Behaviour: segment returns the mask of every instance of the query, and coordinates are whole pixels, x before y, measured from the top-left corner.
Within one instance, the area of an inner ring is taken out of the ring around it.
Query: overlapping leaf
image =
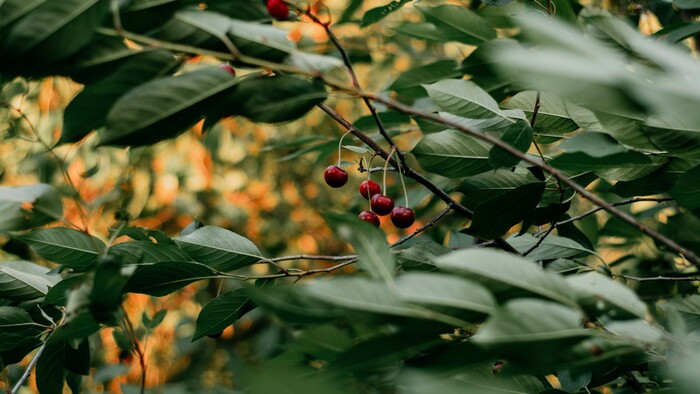
[[[230,271],[250,265],[263,259],[258,249],[251,241],[244,237],[223,228],[211,226],[205,226],[186,236],[176,238],[175,241],[180,247],[184,251],[196,261],[220,271]]]

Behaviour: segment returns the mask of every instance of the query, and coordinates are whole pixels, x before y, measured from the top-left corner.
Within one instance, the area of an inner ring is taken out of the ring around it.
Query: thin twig
[[[390,247],[395,247],[404,243],[432,226],[443,217],[453,209],[453,205],[449,202],[443,211],[442,211],[436,216],[431,220],[416,230],[412,233],[402,238],[390,245]]]
[[[147,371],[146,367],[145,358],[145,354],[139,343],[135,333],[134,327],[128,314],[125,309],[123,305],[121,306],[124,316],[124,320],[126,324],[134,349],[139,359],[140,366],[142,371],[141,378],[140,393],[145,394],[146,376]]]
[[[49,340],[45,340],[42,345],[32,359],[23,374],[19,380],[10,392],[10,394],[17,394],[21,388],[23,384],[28,378],[32,371],[36,365],[40,357],[47,346]]]
[[[624,279],[639,282],[665,281],[684,282],[700,281],[700,276],[675,277],[664,276],[648,277],[639,277],[631,276],[620,274],[614,274],[614,276]]]
[[[257,263],[281,262],[285,261],[304,260],[336,261],[344,261],[358,258],[357,255],[332,256],[328,255],[316,255],[300,254],[298,255],[285,256],[267,259],[262,259]]]
[[[539,247],[544,241],[549,234],[553,231],[556,226],[556,224],[552,224],[546,231],[539,239],[536,243],[536,244],[531,247],[521,255],[526,256]]]

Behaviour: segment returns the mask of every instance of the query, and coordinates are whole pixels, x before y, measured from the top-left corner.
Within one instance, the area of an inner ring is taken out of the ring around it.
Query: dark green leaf
[[[234,87],[238,80],[225,70],[215,68],[197,70],[180,76],[160,78],[140,85],[119,98],[108,113],[104,132],[100,133],[100,144],[105,145],[127,145],[138,146],[152,144],[178,135],[204,117],[205,111],[215,104]]]
[[[142,322],[145,328],[149,330],[153,330],[154,329],[161,324],[165,317],[167,313],[167,309],[162,309],[154,314],[153,318],[149,318],[145,311],[142,315]]]
[[[461,5],[441,5],[434,7],[420,7],[419,9],[423,14],[426,20],[433,25],[444,39],[444,41],[456,41],[471,45],[477,45],[490,40],[496,38],[496,33],[486,20],[482,18],[467,8]]]
[[[70,291],[80,285],[86,279],[86,275],[74,275],[76,276],[71,276],[64,279],[52,286],[44,298],[44,303],[48,305],[66,306],[68,297]]]
[[[592,272],[587,274],[567,276],[566,280],[574,291],[577,301],[591,317],[599,316],[604,314],[614,319],[637,318],[644,318],[646,315],[646,306],[631,289],[600,274]]]
[[[121,304],[123,296],[123,290],[128,278],[122,274],[123,260],[118,256],[107,255],[100,258],[97,264],[94,275],[93,283],[90,295],[90,310],[97,321],[101,323],[118,324],[118,320],[115,314]]]
[[[372,24],[376,23],[380,21],[388,15],[393,12],[397,10],[410,1],[411,0],[394,0],[387,4],[386,5],[370,9],[364,15],[361,22],[361,27],[366,27]]]
[[[540,243],[538,247],[532,250],[527,256],[528,259],[537,260],[547,260],[561,258],[574,257],[583,254],[593,254],[594,252],[586,248],[580,244],[568,238],[551,235],[549,235]],[[522,253],[529,250],[538,243],[540,239],[529,234],[524,234],[514,237],[510,237],[508,241],[515,249]]]
[[[487,239],[491,239],[499,237],[506,233],[510,228],[520,222],[529,218],[533,211],[540,201],[545,187],[545,182],[537,182],[516,187],[515,189],[507,191],[493,198],[479,204],[475,206],[471,226],[463,231],[471,235]],[[512,201],[519,201],[514,205]]]
[[[564,100],[550,93],[540,93],[539,108],[537,112],[537,117],[534,126],[534,132],[539,136],[560,136],[575,130],[579,127],[568,112],[567,104]],[[531,119],[534,111],[537,96],[537,92],[533,91],[525,91],[519,93],[512,97],[504,104],[504,108],[513,109],[520,109],[524,111],[528,119]]]
[[[681,41],[685,39],[696,35],[700,33],[700,23],[684,22],[686,23],[675,24],[670,26],[666,26],[662,29],[653,34],[661,40],[665,40],[671,43],[676,43]]]
[[[81,341],[75,349],[68,344],[65,348],[65,369],[77,374],[86,376],[90,374],[90,362],[91,358],[89,341],[86,339]]]
[[[559,149],[565,150],[567,153],[559,155],[550,160],[549,164],[560,169],[575,171],[601,170],[613,168],[636,166],[642,166],[651,164],[650,159],[638,152],[628,150],[614,140],[606,134],[602,133],[585,132],[578,134],[559,145]]]
[[[244,237],[223,228],[212,226],[205,226],[186,236],[176,238],[175,241],[180,247],[184,251],[196,261],[211,267],[217,270],[226,272],[241,268],[252,264],[263,259],[258,249],[251,241]]]
[[[47,344],[39,359],[36,366],[36,382],[39,392],[49,394],[63,394],[64,377],[65,355],[65,349],[67,345],[64,341]]]
[[[105,123],[108,112],[117,100],[130,90],[149,81],[166,75],[175,69],[180,63],[171,52],[163,50],[145,51],[133,56],[123,65],[95,84],[88,86],[74,98],[66,108],[64,115],[64,125],[59,143],[72,143],[80,140],[95,129],[99,128]]]
[[[512,146],[516,149],[523,153],[527,152],[532,142],[532,130],[528,123],[524,121],[518,121],[518,122],[510,126],[501,137],[502,141]],[[520,162],[520,159],[500,148],[496,146],[494,146],[489,153],[489,164],[494,168],[502,168],[511,167]]]
[[[26,229],[41,226],[62,218],[63,214],[63,209],[60,196],[54,188],[47,184],[35,184],[35,185],[12,187],[0,187],[0,231],[12,231]]]
[[[36,325],[29,314],[24,310],[20,308],[8,306],[0,306],[0,332],[6,333],[9,332],[16,332],[25,330],[29,328],[32,328]]]
[[[423,85],[431,98],[439,108],[452,114],[467,118],[484,119],[505,117],[503,111],[498,107],[498,103],[485,91],[473,82],[459,79],[447,79],[428,85]]]
[[[186,252],[176,246],[168,244],[156,243],[146,241],[123,242],[109,248],[109,254],[122,257],[125,264],[147,264],[172,261],[188,261],[190,258]]]
[[[447,253],[451,250],[435,242],[418,242],[405,249],[399,250],[398,261],[402,268],[407,271],[413,270],[420,271],[432,271],[438,269],[434,264],[433,260],[439,256]]]
[[[234,290],[223,294],[213,299],[203,307],[198,316],[196,323],[196,330],[193,336],[192,342],[205,336],[222,332],[228,326],[234,323],[238,320],[248,304],[249,298],[244,290]]]
[[[171,262],[158,263],[141,267],[130,277],[125,287],[125,291],[129,292],[145,294],[160,297],[171,293],[191,283],[201,280],[210,278],[216,275],[216,272],[206,265],[187,261],[173,261]]]
[[[413,88],[419,88],[425,84],[432,84],[442,79],[458,77],[461,73],[459,72],[457,63],[453,60],[442,60],[414,68],[400,74],[387,89],[390,90],[400,91]],[[356,124],[357,128],[362,128]]]
[[[39,229],[19,237],[31,246],[34,251],[47,260],[52,261],[65,267],[79,270],[83,270],[95,262],[100,254],[105,248],[105,244],[100,239],[80,231],[74,229],[63,227],[56,227],[47,229]]]
[[[681,175],[669,193],[675,199],[678,204],[687,209],[692,210],[700,208],[700,166],[695,166]]]

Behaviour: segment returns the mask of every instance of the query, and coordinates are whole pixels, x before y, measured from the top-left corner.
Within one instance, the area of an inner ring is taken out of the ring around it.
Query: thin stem
[[[373,99],[401,112],[421,117],[451,127],[464,133],[499,147],[511,155],[523,161],[539,168],[548,173],[577,192],[585,198],[627,223],[638,229],[639,231],[657,241],[661,244],[683,256],[692,264],[700,267],[700,257],[691,251],[655,230],[643,224],[633,216],[609,204],[596,195],[563,174],[559,170],[533,158],[495,136],[464,126],[457,122],[442,118],[438,115],[411,107],[376,94],[365,93]]]
[[[614,274],[614,276],[624,279],[639,282],[665,281],[681,282],[700,281],[700,276],[676,277],[663,276],[649,277],[639,277],[631,276],[620,274]]]
[[[438,221],[453,209],[453,206],[450,202],[445,208],[445,209],[432,219],[428,222],[416,230],[412,233],[402,238],[390,245],[390,247],[395,247],[400,245],[404,243],[413,238],[427,229],[431,227]]]
[[[275,262],[279,262],[299,260],[308,260],[331,261],[343,261],[355,259],[358,257],[355,255],[334,256],[326,255],[313,255],[301,254],[299,255],[285,256],[267,259],[261,260],[260,259],[259,263]]]
[[[348,131],[342,135],[339,141],[338,148],[338,161],[337,166],[340,167],[341,163],[341,158],[342,142],[345,136],[351,132],[349,131]]]
[[[134,349],[139,359],[140,366],[142,371],[141,376],[141,380],[140,393],[145,394],[146,376],[147,371],[146,367],[145,358],[145,354],[139,343],[135,333],[134,327],[128,314],[122,304],[122,311],[124,315],[124,320],[126,324]]]
[[[387,158],[385,162],[383,176],[383,182],[382,189],[386,194],[386,178],[389,161],[392,160],[392,157],[395,151],[395,150],[394,146],[392,149]]]
[[[553,231],[556,226],[556,224],[552,224],[533,246],[526,251],[521,255],[526,256],[539,247],[544,241],[549,234]]]
[[[407,190],[401,171],[398,172],[399,177],[402,187],[404,194],[405,201],[406,207],[410,207]]]
[[[19,380],[10,392],[10,394],[17,394],[21,388],[23,384],[28,378],[32,371],[36,365],[40,357],[47,346],[49,340],[45,340],[42,345],[32,359],[23,374]]]

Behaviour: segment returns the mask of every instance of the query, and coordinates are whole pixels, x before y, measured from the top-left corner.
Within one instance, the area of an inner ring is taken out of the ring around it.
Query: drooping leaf
[[[505,117],[497,102],[485,91],[473,82],[459,79],[445,79],[432,84],[423,86],[427,91],[430,97],[435,103],[441,109],[452,114],[468,118],[485,119],[483,118]]]
[[[259,250],[251,241],[244,237],[223,228],[212,226],[205,226],[188,235],[176,238],[175,241],[191,258],[200,263],[211,267],[217,270],[227,272],[253,264],[263,258]]]
[[[48,305],[66,306],[68,299],[69,292],[80,285],[86,278],[85,274],[76,275],[68,277],[60,281],[51,287],[44,298],[44,303]]]
[[[54,188],[47,184],[35,184],[35,185],[12,187],[4,187],[0,186],[0,231],[12,231],[32,228],[47,224],[59,219],[63,217],[63,209],[60,196]]]
[[[84,232],[69,228],[63,227],[54,227],[54,228],[34,230],[30,233],[19,237],[30,245],[35,252],[47,260],[63,265],[64,267],[79,270],[83,270],[95,262],[100,254],[106,246],[101,240]]]
[[[17,332],[32,328],[36,325],[27,311],[20,308],[8,306],[0,306],[0,332]]]
[[[206,68],[178,76],[161,78],[142,84],[123,95],[111,108],[106,119],[105,129],[100,135],[100,145],[137,146],[153,144],[162,140],[175,137],[204,117],[206,111],[213,105],[218,104],[220,99],[231,89],[235,87],[238,80],[225,70]]]
[[[223,294],[213,299],[204,306],[197,317],[196,328],[192,341],[199,339],[205,336],[222,332],[228,326],[234,323],[238,320],[248,304],[249,298],[245,291],[239,290],[234,290]]]
[[[412,150],[422,168],[446,177],[455,178],[470,176],[486,172],[492,168],[488,162],[488,156],[491,145],[475,138],[455,130],[447,130],[440,132],[426,135]]]
[[[217,273],[206,265],[188,261],[174,261],[168,262],[158,263],[141,267],[129,278],[123,291],[150,295],[159,297],[169,294],[197,281],[214,277]]]
[[[557,301],[563,304],[574,305],[570,288],[561,276],[541,269],[534,263],[523,258],[501,252],[477,249],[451,252],[436,259],[436,263],[441,269],[453,272],[474,280],[490,289],[499,301],[516,297],[537,297]]]
[[[374,278],[383,280],[387,283],[391,283],[395,274],[396,264],[395,258],[390,251],[384,235],[382,231],[367,223],[346,216],[334,214],[326,214],[327,219],[336,232],[341,238],[350,243],[357,252],[358,256],[358,260],[357,264]]]
[[[423,14],[427,22],[431,23],[437,30],[444,41],[456,41],[471,45],[477,45],[490,40],[496,38],[495,30],[491,27],[487,21],[476,14],[468,8],[460,5],[440,5],[435,7],[420,7],[419,9]]]

